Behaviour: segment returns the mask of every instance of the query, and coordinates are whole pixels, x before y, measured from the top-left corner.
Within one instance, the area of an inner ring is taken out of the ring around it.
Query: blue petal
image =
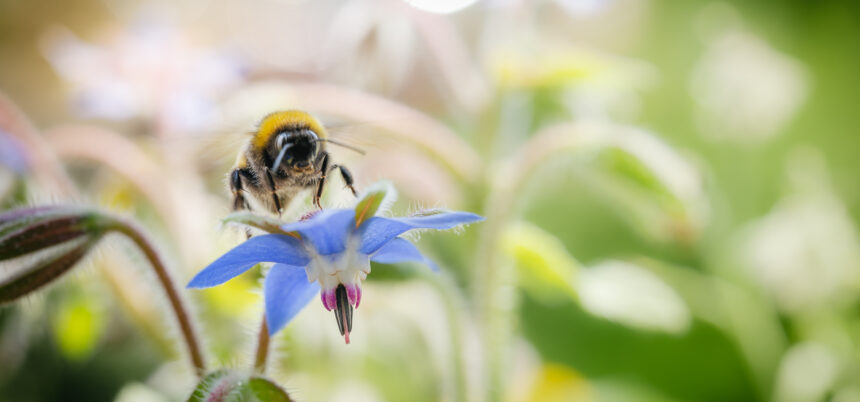
[[[377,252],[371,256],[371,261],[388,264],[404,262],[420,262],[426,264],[436,273],[439,269],[437,265],[431,260],[426,257],[410,242],[402,238],[396,238],[383,245]]]
[[[321,291],[318,282],[309,282],[303,267],[292,266],[281,264],[275,264],[269,272],[265,280],[264,289],[266,316],[269,334],[273,335],[287,324],[292,319]]]
[[[361,225],[361,242],[360,251],[366,254],[372,254],[385,244],[406,231],[413,229],[450,229],[459,225],[480,221],[485,218],[475,214],[466,212],[449,212],[423,216],[396,218],[373,217]]]
[[[298,239],[287,235],[269,234],[251,238],[227,252],[196,275],[186,287],[193,288],[204,288],[219,285],[243,273],[258,263],[267,262],[282,263],[297,266],[304,266],[309,262],[309,258]]]
[[[281,227],[284,231],[292,231],[299,232],[303,238],[309,240],[320,255],[328,255],[340,253],[345,250],[345,245],[348,234],[352,232],[354,228],[354,211],[345,209],[323,210],[307,220],[288,224]]]

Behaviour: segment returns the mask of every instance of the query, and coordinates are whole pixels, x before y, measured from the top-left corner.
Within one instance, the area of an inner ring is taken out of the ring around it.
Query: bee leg
[[[338,169],[346,185],[346,187],[350,189],[353,195],[357,197],[357,192],[353,186],[354,182],[353,177],[350,171],[345,167],[341,165],[333,165],[332,170],[336,168]]]
[[[234,169],[231,173],[229,183],[233,198],[233,210],[235,211],[243,209],[250,209],[250,206],[244,196],[244,191],[242,177],[247,175],[249,172],[244,169]]]
[[[280,217],[281,213],[281,204],[275,188],[274,181],[272,177],[270,169],[266,169],[266,174],[267,182],[269,186],[273,199],[273,205],[275,209],[273,212],[277,213]]]
[[[233,195],[233,211],[243,210],[250,210],[250,206],[244,196],[244,191],[242,178],[244,177],[248,178],[251,172],[246,169],[234,169],[231,173],[229,183],[231,191]],[[248,239],[252,237],[250,229],[246,229],[245,232]]]
[[[329,169],[328,165],[329,159],[328,153],[326,153],[322,156],[321,163],[321,169],[320,167],[321,177],[318,183],[317,189],[314,195],[313,202],[314,205],[321,210],[323,209],[321,205],[320,200],[326,180]]]

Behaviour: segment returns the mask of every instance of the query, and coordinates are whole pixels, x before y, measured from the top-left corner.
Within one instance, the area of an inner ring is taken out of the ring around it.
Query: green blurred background
[[[318,401],[860,401],[860,244],[856,230],[860,217],[860,112],[860,3],[844,1],[486,0],[473,1],[195,0],[190,2],[111,0],[42,1],[0,0],[0,203],[3,209],[46,202],[91,205],[133,217],[157,239],[180,283],[242,239],[242,232],[218,227],[231,206],[224,181],[244,133],[273,109],[299,108],[319,116],[337,138],[368,150],[365,157],[334,149],[335,156],[354,171],[360,189],[382,178],[393,181],[401,194],[391,213],[400,214],[435,205],[474,211],[489,219],[458,234],[425,234],[417,244],[444,268],[439,276],[411,266],[373,266],[350,346],[344,346],[331,317],[314,301],[277,338],[271,376],[298,400]],[[0,401],[104,400],[157,401],[185,399],[195,378],[178,355],[172,321],[139,255],[120,239],[109,239],[57,285],[0,310]],[[187,293],[199,319],[211,365],[248,368],[260,315],[259,270],[253,270],[224,287]],[[337,181],[328,187],[327,206],[348,205],[351,199]],[[306,198],[290,208],[297,215],[311,206]]]

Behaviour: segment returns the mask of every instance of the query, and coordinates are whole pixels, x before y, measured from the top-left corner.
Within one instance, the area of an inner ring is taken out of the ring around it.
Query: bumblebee
[[[321,209],[320,199],[329,173],[337,169],[352,194],[357,195],[352,175],[346,167],[332,163],[330,155],[326,150],[326,144],[330,143],[342,146],[361,152],[357,149],[330,139],[324,127],[316,118],[305,112],[293,110],[272,113],[263,118],[258,128],[251,136],[238,156],[234,167],[229,176],[229,185],[232,193],[234,210],[252,209],[246,196],[250,195],[261,205],[273,213],[280,215],[282,209],[301,191],[307,189],[314,189],[313,204]]]

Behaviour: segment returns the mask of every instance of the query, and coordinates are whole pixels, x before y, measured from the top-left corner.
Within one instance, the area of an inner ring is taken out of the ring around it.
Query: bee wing
[[[202,155],[217,156],[227,156],[234,157],[238,151],[248,140],[252,136],[252,132],[232,131],[223,131],[200,137],[198,149]]]
[[[393,118],[389,118],[382,121],[342,121],[328,119],[324,120],[324,124],[332,140],[369,152],[375,150],[402,145],[402,141],[390,134],[390,126],[398,122],[401,119]],[[337,148],[337,146],[329,148]]]
[[[377,141],[374,135],[374,125],[371,123],[355,122],[336,122],[334,123],[325,123],[326,130],[328,131],[331,140],[353,147],[365,150],[375,145]]]
[[[239,153],[243,152],[246,143],[251,136],[251,132],[231,131],[226,130],[206,135],[198,136],[192,140],[194,143],[193,148],[194,156],[203,171],[219,171],[228,172],[230,168],[235,162]]]

